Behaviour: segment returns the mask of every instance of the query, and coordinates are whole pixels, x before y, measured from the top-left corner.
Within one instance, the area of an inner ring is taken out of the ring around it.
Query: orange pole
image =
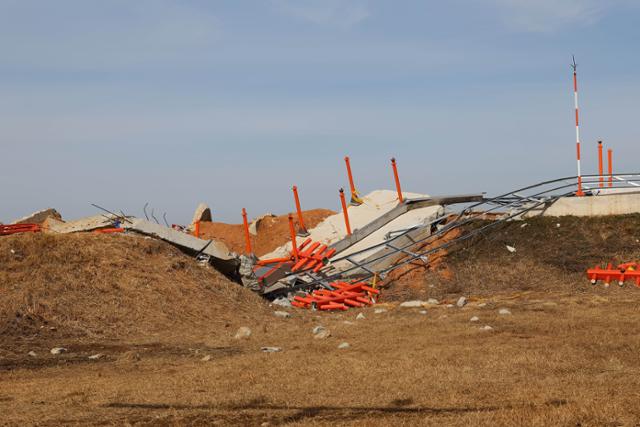
[[[197,221],[194,226],[194,236],[198,238],[199,238],[200,232],[200,221]]]
[[[242,213],[244,229],[245,239],[246,246],[245,251],[247,255],[252,254],[252,249],[250,236],[248,220],[247,219],[247,213],[245,208],[242,208]]]
[[[345,156],[344,160],[345,160],[348,176],[350,187],[350,189],[352,196],[356,191],[354,183],[351,169],[350,164],[350,160],[348,156]]]
[[[395,182],[396,187],[398,195],[399,202],[403,204],[403,199],[399,178],[397,168],[396,160],[397,159],[393,158],[391,160],[393,171]]]
[[[608,186],[611,187],[612,187],[613,182],[612,171],[612,149],[608,149],[607,151],[608,157],[608,167],[609,181]]]
[[[300,229],[301,234],[305,235],[309,234],[306,229],[303,218],[297,187],[294,185],[292,189],[294,196],[297,213]]]
[[[297,261],[299,257],[298,253],[298,249],[296,239],[296,235],[293,217],[292,214],[289,214],[288,217],[290,233],[291,240],[292,246],[292,254],[295,260]]]
[[[344,216],[346,231],[347,231],[347,235],[351,235],[351,230],[349,220],[347,207],[344,194],[344,190],[341,188],[339,191]]]
[[[602,141],[598,141],[598,160],[599,182],[599,186],[600,188],[604,187],[603,168],[603,162]]]

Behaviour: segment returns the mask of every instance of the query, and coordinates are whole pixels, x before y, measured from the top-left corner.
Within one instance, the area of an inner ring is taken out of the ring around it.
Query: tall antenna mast
[[[578,92],[577,79],[577,65],[575,61],[575,57],[576,56],[572,55],[572,59],[573,61],[571,65],[573,72],[574,95],[575,113],[576,139],[577,170],[577,189],[576,196],[583,196],[584,194],[582,190],[581,166],[580,159],[580,145],[579,122]]]

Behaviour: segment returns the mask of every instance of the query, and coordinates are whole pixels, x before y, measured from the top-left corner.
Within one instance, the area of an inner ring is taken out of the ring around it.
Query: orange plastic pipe
[[[613,182],[612,171],[612,149],[608,149],[607,151],[608,157],[608,167],[609,181],[608,186],[611,187],[612,187]]]
[[[291,240],[292,246],[292,253],[295,260],[297,261],[299,257],[298,253],[298,249],[296,239],[296,235],[293,218],[292,214],[289,214],[288,217],[290,233]]]
[[[600,188],[604,187],[603,168],[603,162],[602,141],[598,141],[598,160],[599,182],[599,186]]]
[[[244,229],[245,239],[245,245],[246,243],[245,251],[247,255],[253,253],[251,243],[249,228],[249,226],[247,218],[247,213],[245,208],[242,208],[242,213]]]
[[[341,188],[339,191],[342,206],[344,215],[345,225],[347,233],[347,235],[351,235],[351,230],[349,220],[347,207],[344,194],[344,190]]]
[[[353,197],[356,191],[353,178],[351,169],[350,164],[350,160],[348,156],[345,156],[344,160],[345,160],[348,176],[350,186],[350,190]]]
[[[199,238],[200,232],[200,221],[196,221],[195,225],[194,226],[194,236],[198,238]]]
[[[292,188],[294,196],[297,213],[299,223],[301,231],[306,234],[306,226],[305,228],[302,212],[298,194],[297,187],[294,185]]]
[[[396,160],[397,159],[393,158],[391,160],[393,171],[395,182],[396,187],[398,195],[399,202],[403,204],[403,199],[399,178],[397,168]]]

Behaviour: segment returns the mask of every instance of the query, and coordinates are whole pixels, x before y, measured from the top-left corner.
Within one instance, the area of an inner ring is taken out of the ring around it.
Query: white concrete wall
[[[540,210],[529,211],[524,217],[541,216],[597,216],[616,215],[640,213],[640,193],[619,193],[617,194],[604,194],[597,196],[573,197],[562,198]]]

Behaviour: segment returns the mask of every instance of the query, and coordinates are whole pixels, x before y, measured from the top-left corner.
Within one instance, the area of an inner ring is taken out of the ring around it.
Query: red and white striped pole
[[[575,113],[576,137],[576,145],[577,167],[577,189],[576,196],[583,196],[584,194],[582,190],[581,166],[580,157],[580,145],[579,122],[578,92],[577,81],[577,65],[575,62],[575,57],[573,57],[573,62],[572,66],[573,70],[574,97]]]

